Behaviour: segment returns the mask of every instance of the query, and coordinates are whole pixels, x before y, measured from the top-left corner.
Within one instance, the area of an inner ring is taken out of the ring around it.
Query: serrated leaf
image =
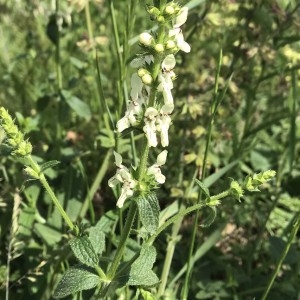
[[[204,221],[200,226],[203,227],[209,227],[214,221],[216,217],[217,211],[216,212],[216,208],[214,205],[213,207],[209,206],[207,207],[210,209],[210,213],[209,214]]]
[[[77,259],[82,263],[88,266],[95,267],[93,266],[98,265],[99,259],[99,258],[91,242],[87,236],[81,236],[83,237],[79,237],[72,239],[69,243],[74,254]]]
[[[133,264],[132,264],[127,285],[142,286],[152,286],[158,283],[159,280],[155,273],[152,270],[153,265],[156,259],[156,251],[154,247],[146,245],[142,248],[139,256]]]
[[[145,228],[150,234],[154,234],[158,227],[159,221],[159,214],[160,210],[158,200],[155,193],[149,193],[151,194],[142,195],[136,198],[135,199],[136,202],[138,207],[140,219],[142,223]]]
[[[102,232],[95,226],[90,229],[89,235],[89,239],[94,249],[97,254],[101,255],[102,253],[105,249],[105,234]]]
[[[118,217],[114,211],[107,211],[109,212],[105,213],[97,223],[95,226],[97,229],[97,230],[102,232],[107,233],[111,232],[113,225],[117,222],[118,218]]]
[[[210,194],[208,189],[204,184],[204,183],[197,179],[195,179],[195,181],[199,187],[200,189],[205,195],[207,199],[205,200],[209,200],[210,198]]]
[[[55,290],[53,296],[55,298],[62,298],[80,291],[85,290],[91,289],[95,287],[99,284],[100,280],[99,276],[93,273],[90,269],[83,266],[76,266],[69,269],[63,276],[61,280]]]
[[[74,96],[68,91],[64,90],[60,92],[62,93],[62,95],[69,106],[77,115],[86,119],[87,120],[89,120],[91,118],[91,114],[90,107],[84,102],[75,96]]]
[[[53,161],[49,161],[42,164],[40,168],[41,168],[41,172],[45,171],[45,170],[54,166],[60,163],[60,162],[56,160],[51,160]]]

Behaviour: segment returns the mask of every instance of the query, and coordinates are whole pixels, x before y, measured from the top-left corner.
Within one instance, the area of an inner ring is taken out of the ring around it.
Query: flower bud
[[[157,17],[161,14],[160,13],[159,9],[155,7],[150,7],[152,8],[148,9],[148,13],[153,16]]]
[[[151,75],[149,74],[144,74],[141,79],[142,79],[142,82],[147,85],[150,85],[151,84],[153,80]]]
[[[233,180],[230,185],[230,194],[239,201],[241,197],[242,197],[244,192],[242,188],[238,182],[234,180]]]
[[[156,52],[160,53],[164,51],[164,46],[161,44],[156,44],[154,48]]]
[[[175,48],[176,45],[174,41],[170,40],[168,40],[166,44],[166,48],[168,49],[172,49]]]
[[[139,42],[142,44],[146,46],[150,46],[152,41],[153,41],[153,38],[149,33],[145,32],[141,34],[140,34],[139,38]]]
[[[169,5],[165,7],[165,13],[169,15],[173,15],[175,13],[175,9],[170,5]]]
[[[159,16],[157,19],[158,22],[160,23],[164,23],[165,22],[165,18],[163,16]]]
[[[146,69],[142,68],[140,68],[137,73],[139,77],[143,77],[144,75],[148,73],[148,71]]]

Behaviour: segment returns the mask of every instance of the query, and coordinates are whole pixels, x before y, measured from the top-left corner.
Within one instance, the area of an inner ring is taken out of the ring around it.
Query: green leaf
[[[42,164],[40,168],[41,168],[41,172],[45,171],[45,170],[54,166],[60,163],[60,162],[56,160],[51,160],[53,161],[49,161]]]
[[[127,285],[140,286],[152,286],[158,283],[159,280],[155,273],[152,270],[153,265],[156,259],[156,251],[154,247],[152,246],[144,245],[141,251],[139,256],[133,264],[132,264]]]
[[[155,300],[155,298],[152,294],[151,292],[141,289],[140,291],[141,291],[142,296],[144,300]]]
[[[97,256],[95,249],[93,247],[92,243],[88,237],[86,236],[81,236],[83,237],[79,237],[72,239],[69,243],[74,254],[77,259],[82,263],[89,266],[93,267],[98,264],[99,260],[98,254]]]
[[[142,223],[145,228],[150,234],[154,234],[158,227],[159,221],[159,214],[160,210],[158,200],[155,193],[149,193],[151,194],[141,195],[139,197],[135,198],[135,200],[138,206],[139,214]]]
[[[204,183],[197,179],[195,179],[195,181],[201,190],[205,195],[207,199],[205,200],[209,200],[210,198],[210,194],[208,189],[204,184]]]
[[[101,255],[102,253],[105,249],[105,234],[99,230],[96,226],[95,226],[91,228],[89,234],[89,239],[94,249],[97,254]]]
[[[111,232],[112,228],[117,221],[118,221],[118,217],[114,211],[107,211],[109,212],[105,213],[97,223],[95,226],[97,229],[97,230],[102,232],[107,233]]]
[[[38,236],[43,239],[44,242],[48,245],[52,246],[56,244],[61,240],[62,236],[60,231],[53,229],[46,224],[44,225],[45,224],[36,223],[34,226],[35,231]]]
[[[76,266],[69,269],[63,276],[61,280],[55,290],[53,296],[55,298],[62,298],[80,291],[85,290],[91,289],[95,287],[99,284],[100,280],[99,276],[93,273],[90,269],[83,266]]]
[[[89,106],[84,102],[75,96],[72,95],[69,91],[63,90],[62,92],[61,90],[62,95],[64,98],[66,102],[70,107],[77,115],[86,119],[87,120],[89,120],[91,117],[91,112]]]

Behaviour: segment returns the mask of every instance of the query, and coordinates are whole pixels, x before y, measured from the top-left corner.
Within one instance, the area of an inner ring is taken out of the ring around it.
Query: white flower
[[[158,119],[157,120],[157,131],[161,132],[160,133],[161,141],[162,146],[165,147],[169,145],[168,131],[171,124],[171,118],[169,114],[172,112],[174,107],[173,106],[163,105],[160,111],[160,115]]]
[[[169,31],[169,37],[174,37],[177,47],[182,51],[188,53],[192,50],[191,49],[190,45],[186,42],[185,41],[182,32],[180,28],[174,28]]]
[[[122,164],[122,159],[121,155],[116,152],[114,152],[115,159],[115,163],[118,168],[115,175],[111,178],[108,180],[108,184],[110,187],[114,187],[119,183],[123,183],[121,190],[121,194],[118,200],[116,205],[120,208],[123,206],[125,200],[129,197],[133,195],[135,186],[136,186],[136,182],[132,177],[128,169],[123,165]]]
[[[161,172],[161,171],[160,167],[165,164],[167,156],[168,151],[166,149],[159,154],[157,158],[157,162],[148,168],[147,173],[149,175],[153,175],[155,179],[158,183],[162,184],[164,183],[166,178]]]
[[[144,101],[142,94],[142,90],[144,85],[141,79],[138,75],[139,74],[134,73],[131,78],[131,89],[130,96],[132,100],[129,104],[124,116],[124,117],[120,119],[117,123],[116,127],[118,132],[121,132],[131,126],[135,126],[137,122],[137,117],[141,114]]]
[[[154,108],[152,107],[150,107],[146,109],[144,116],[145,116],[144,121],[145,121],[145,125],[143,128],[143,130],[147,138],[149,147],[156,147],[158,142],[157,143],[156,130],[156,119],[158,115],[158,111]]]
[[[173,87],[172,77],[176,76],[174,75],[176,74],[172,71],[171,71],[169,72],[160,73],[158,77],[160,83],[158,86],[158,91],[162,92],[164,100],[164,104],[169,106],[173,106],[174,109],[174,103],[172,94],[171,90]]]
[[[181,26],[186,22],[188,13],[188,7],[182,7],[179,12],[179,14],[174,20],[173,24],[173,28],[179,28]]]

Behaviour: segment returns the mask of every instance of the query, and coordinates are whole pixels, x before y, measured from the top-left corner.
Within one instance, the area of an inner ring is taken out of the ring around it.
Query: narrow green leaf
[[[98,264],[99,260],[98,254],[97,256],[95,249],[93,247],[92,243],[88,237],[86,236],[81,236],[83,237],[79,237],[72,239],[69,243],[74,254],[77,259],[82,263],[89,266],[93,267]]]
[[[86,119],[87,120],[89,120],[91,117],[91,112],[89,106],[84,102],[75,96],[72,95],[69,91],[63,90],[62,92],[61,90],[62,95],[64,98],[66,102],[70,107],[77,115]]]
[[[94,249],[97,254],[101,255],[102,253],[105,249],[105,235],[103,232],[99,231],[97,227],[95,226],[91,228],[89,234],[89,239]]]
[[[41,172],[45,171],[45,170],[54,166],[55,166],[60,163],[60,162],[56,160],[54,160],[46,162],[41,165]]]
[[[129,276],[129,281],[128,279],[127,285],[140,286],[152,286],[158,283],[159,280],[155,273],[152,270],[153,265],[156,259],[156,251],[154,247],[152,246],[144,245],[139,256],[135,262],[132,265]]]
[[[204,183],[197,179],[195,179],[195,181],[201,190],[205,195],[207,199],[205,200],[209,200],[210,198],[210,194],[208,189],[204,184]]]
[[[62,298],[80,291],[85,290],[91,289],[95,287],[99,284],[100,280],[99,276],[93,273],[90,269],[83,266],[76,266],[69,269],[63,276],[61,280],[55,290],[53,296],[55,298]]]

